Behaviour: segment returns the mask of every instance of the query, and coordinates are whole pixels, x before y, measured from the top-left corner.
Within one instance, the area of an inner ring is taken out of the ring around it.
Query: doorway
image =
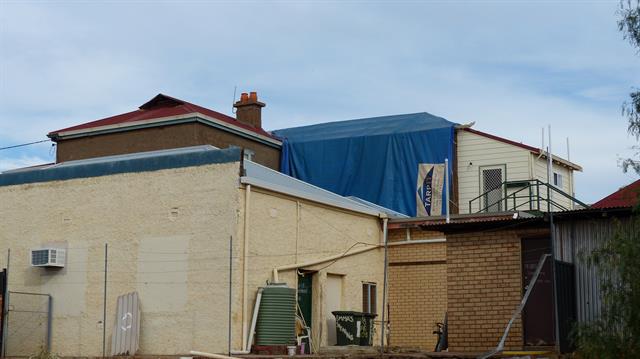
[[[539,276],[524,308],[522,317],[524,336],[524,344],[527,346],[534,346],[538,347],[551,346],[555,344],[554,334],[555,330],[554,320],[553,289],[553,277],[552,266],[553,260],[549,257],[545,262]],[[540,259],[542,255],[551,253],[551,244],[549,238],[528,238],[522,240],[522,257],[523,293],[526,289],[526,286],[532,278]]]
[[[302,340],[300,344],[304,344],[304,354],[310,354],[311,352],[310,330],[312,327],[312,312],[313,282],[314,272],[306,271],[298,271],[298,281],[297,302],[299,310],[295,312],[302,317],[302,326],[305,327]]]
[[[298,271],[298,289],[297,302],[300,309],[300,313],[302,316],[302,318],[307,327],[311,327],[312,319],[312,300],[313,272],[302,272]]]
[[[495,166],[482,166],[480,169],[480,187],[482,195],[482,211],[491,212],[499,212],[504,210],[503,205],[503,183],[505,180],[505,174],[506,170],[504,165],[499,165]]]
[[[327,274],[326,285],[326,294],[325,298],[326,310],[327,340],[327,345],[331,346],[337,344],[336,329],[336,324],[334,315],[331,313],[334,311],[342,310],[342,290],[343,276],[337,275]]]

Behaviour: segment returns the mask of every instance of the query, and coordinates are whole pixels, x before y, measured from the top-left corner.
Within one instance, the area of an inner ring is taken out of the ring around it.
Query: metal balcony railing
[[[480,209],[474,213],[493,212],[497,208],[501,211],[514,211],[523,210],[545,212],[556,210],[570,210],[566,206],[553,199],[554,196],[558,196],[568,199],[570,204],[576,204],[584,208],[589,206],[554,186],[536,179],[530,180],[508,181],[503,182],[493,190],[485,192],[469,201],[469,213],[473,213],[474,204],[478,202],[477,208]],[[501,198],[496,200],[490,201],[490,193],[494,198],[496,189],[501,191]]]

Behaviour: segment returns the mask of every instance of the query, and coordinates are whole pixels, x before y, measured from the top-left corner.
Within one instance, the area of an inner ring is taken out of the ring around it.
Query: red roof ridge
[[[168,117],[183,116],[196,113],[213,118],[228,124],[271,139],[279,140],[278,138],[261,128],[257,128],[241,122],[232,117],[210,109],[179,99],[160,93],[142,105],[136,110],[69,127],[50,132],[48,136],[55,139],[63,132],[86,130],[88,132],[93,129],[106,126],[121,125],[126,126],[126,124],[146,120],[160,119]]]
[[[541,149],[528,145],[491,134],[481,131],[473,129],[469,127],[463,127],[459,129],[466,131],[501,142],[505,143],[525,149],[535,154],[541,154]],[[582,169],[580,166],[562,158],[559,156],[554,155],[553,159],[565,164],[566,165],[574,168],[581,171]]]
[[[463,129],[464,130],[476,134],[489,138],[502,142],[523,148],[533,152],[539,153],[541,149],[511,140],[498,136],[481,131],[467,127]]]

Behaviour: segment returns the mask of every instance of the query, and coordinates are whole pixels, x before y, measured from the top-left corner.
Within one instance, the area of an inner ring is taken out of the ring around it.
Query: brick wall
[[[447,235],[447,293],[449,317],[449,351],[486,351],[496,346],[514,310],[521,300],[522,290],[520,235],[513,231],[492,232]],[[513,350],[521,349],[523,344],[521,320],[518,318],[512,327],[504,347]]]
[[[389,247],[389,296],[390,344],[394,346],[417,347],[432,351],[436,343],[436,336],[432,333],[436,322],[441,322],[447,307],[447,294],[446,243],[429,243],[394,246]],[[429,232],[412,229],[410,233],[411,240],[444,238],[444,234],[437,232]],[[396,229],[389,232],[389,242],[402,241],[406,239],[406,229]]]

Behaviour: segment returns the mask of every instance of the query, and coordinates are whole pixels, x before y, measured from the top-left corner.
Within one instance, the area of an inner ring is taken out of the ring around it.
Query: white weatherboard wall
[[[109,243],[106,331],[108,356],[118,296],[133,291],[139,292],[141,309],[140,354],[186,354],[190,349],[224,352],[227,342],[229,236],[235,235],[239,200],[238,180],[239,162],[149,172],[120,174],[99,177],[0,187],[0,267],[6,267],[6,250],[11,249],[9,290],[47,293],[53,295],[52,351],[64,356],[102,356],[104,244]],[[28,262],[29,250],[49,243],[62,244],[68,248],[66,267],[58,270],[30,267]],[[14,326],[9,328],[8,355],[33,355],[33,348],[23,346],[37,330],[24,330]],[[16,308],[24,303],[14,302]]]
[[[506,165],[506,181],[530,179],[531,175],[529,159],[530,154],[528,150],[466,131],[457,131],[458,183],[460,213],[469,213],[469,201],[475,198],[481,194],[480,170],[483,166]],[[481,201],[475,200],[472,204],[471,213],[481,210]]]
[[[545,157],[540,158],[527,149],[466,131],[461,130],[457,132],[457,157],[459,204],[459,213],[469,213],[469,201],[483,193],[481,187],[481,169],[496,166],[503,166],[505,181],[511,181],[537,179],[545,183],[547,182],[547,161]],[[560,189],[570,195],[573,195],[573,170],[554,162],[553,171],[559,173],[563,176],[563,185]],[[562,206],[571,209],[572,201],[565,197],[555,194],[551,198]],[[518,210],[529,210],[528,199],[517,199]],[[471,213],[477,212],[481,209],[482,201],[477,199],[472,202]],[[541,186],[541,196],[547,198],[546,190]],[[524,190],[517,195],[527,196],[530,191]],[[511,194],[520,188],[508,189],[507,194]],[[546,204],[541,203],[542,210],[546,210]],[[509,208],[513,207],[513,201],[509,201]],[[553,208],[558,211],[561,208]]]
[[[573,177],[573,170],[553,162],[551,177],[551,184],[553,184],[553,172],[561,174],[563,181],[562,186],[557,188],[571,196],[574,196]],[[534,178],[547,183],[548,161],[545,157],[538,158],[538,156],[532,154],[534,165]],[[569,209],[574,209],[574,202],[568,198],[557,193],[553,193],[551,196],[552,200],[562,207],[553,206],[554,210]],[[545,192],[540,194],[545,198],[547,198],[547,193]]]

